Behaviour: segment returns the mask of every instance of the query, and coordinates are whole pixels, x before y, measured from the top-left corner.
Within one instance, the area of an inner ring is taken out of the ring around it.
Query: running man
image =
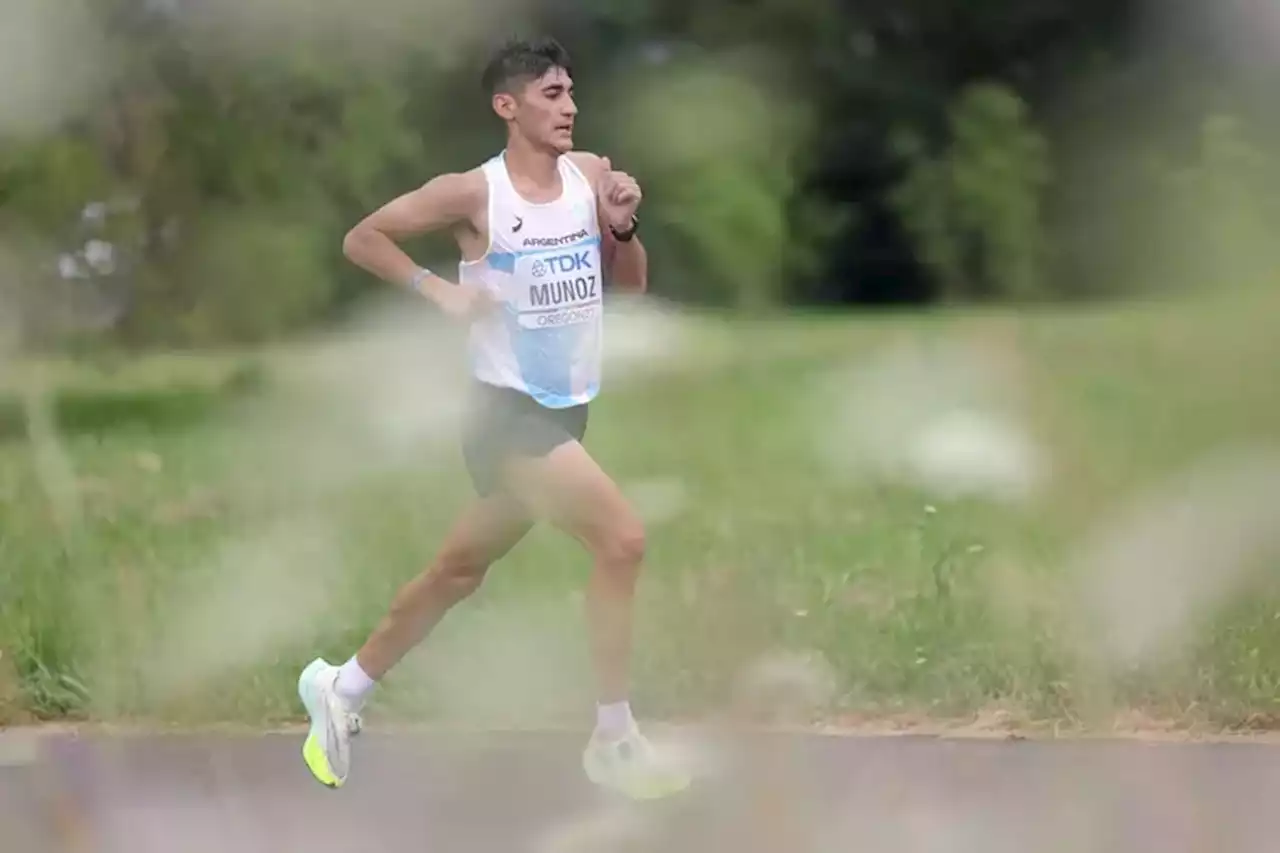
[[[510,42],[490,59],[481,79],[507,129],[506,149],[469,172],[443,174],[373,212],[346,235],[343,251],[351,261],[385,281],[402,284],[429,298],[448,316],[469,325],[471,382],[461,450],[478,496],[454,523],[431,564],[399,590],[384,618],[357,653],[339,667],[317,658],[301,673],[298,690],[312,723],[302,751],[307,765],[321,783],[335,788],[344,784],[350,768],[350,736],[360,729],[359,711],[372,687],[434,628],[449,609],[477,590],[491,564],[507,554],[539,520],[553,525],[583,544],[595,559],[586,594],[587,625],[598,692],[597,721],[582,757],[588,779],[637,799],[676,794],[690,783],[684,774],[662,768],[634,719],[628,702],[634,592],[645,548],[645,532],[636,511],[583,447],[589,404],[600,390],[604,268],[611,285],[643,292],[647,285],[647,255],[636,234],[641,191],[633,177],[612,169],[608,158],[572,151],[575,114],[570,58],[558,43],[548,40]],[[397,246],[397,241],[446,227],[454,234],[461,256],[457,284],[420,267]]]

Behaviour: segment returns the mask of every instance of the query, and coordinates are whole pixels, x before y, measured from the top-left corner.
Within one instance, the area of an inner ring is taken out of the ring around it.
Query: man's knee
[[[637,517],[629,517],[610,526],[601,538],[597,546],[597,557],[603,562],[619,569],[630,570],[637,570],[643,561],[647,545],[645,531],[642,523]]]

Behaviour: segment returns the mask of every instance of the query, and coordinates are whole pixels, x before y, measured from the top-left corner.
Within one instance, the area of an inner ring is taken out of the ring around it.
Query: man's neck
[[[548,151],[535,148],[517,138],[511,138],[508,143],[506,151],[506,159],[509,171],[513,179],[518,178],[527,183],[530,189],[545,191],[557,191],[559,182],[558,165],[558,156]]]

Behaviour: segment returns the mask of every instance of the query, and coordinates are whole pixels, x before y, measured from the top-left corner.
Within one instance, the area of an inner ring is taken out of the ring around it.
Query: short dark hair
[[[572,76],[571,60],[567,51],[554,38],[542,37],[534,39],[512,39],[506,42],[494,52],[485,67],[481,78],[482,86],[489,95],[502,91],[510,91],[517,86],[539,78],[554,68],[560,67]]]

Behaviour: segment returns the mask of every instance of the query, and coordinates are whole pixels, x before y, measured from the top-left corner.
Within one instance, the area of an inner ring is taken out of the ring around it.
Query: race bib
[[[552,250],[521,257],[516,264],[516,280],[521,283],[517,302],[520,327],[529,329],[554,328],[590,322],[597,318],[602,306],[602,283],[599,266],[600,255],[597,246],[591,246]]]

